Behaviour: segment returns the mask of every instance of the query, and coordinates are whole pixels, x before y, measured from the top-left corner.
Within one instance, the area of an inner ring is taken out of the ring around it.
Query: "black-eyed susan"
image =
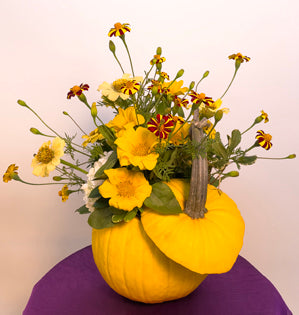
[[[245,61],[248,62],[251,58],[247,56],[242,55],[241,53],[236,53],[238,54],[233,54],[228,57],[228,58],[239,62],[242,63]]]
[[[114,24],[114,28],[111,28],[109,32],[108,31],[108,35],[109,37],[116,36],[121,36],[125,34],[126,32],[130,32],[131,30],[128,23],[124,23],[122,24],[118,22]]]
[[[139,127],[135,130],[132,126],[132,128],[125,130],[121,136],[116,139],[115,143],[117,146],[117,155],[121,166],[127,166],[129,165],[138,166],[140,170],[152,170],[156,166],[157,160],[159,156],[154,150],[154,148],[158,143],[156,136],[147,129],[143,127]]]
[[[165,57],[161,57],[161,56],[157,54],[158,55],[154,55],[154,57],[150,62],[151,65],[158,64],[162,63],[166,61],[166,58]]]
[[[64,185],[61,190],[61,191],[58,192],[58,195],[62,197],[62,202],[65,202],[69,197],[70,191],[69,193],[68,186],[66,185]]]
[[[122,210],[129,211],[133,210],[136,207],[142,207],[143,203],[146,198],[150,196],[152,188],[142,172],[131,171],[126,168],[118,168],[114,169],[105,170],[105,174],[109,177],[99,188],[99,193],[105,198],[109,198],[109,205]]]
[[[140,84],[134,80],[127,80],[127,82],[126,82],[122,85],[120,89],[122,93],[123,93],[127,95],[132,95],[136,93],[140,88]]]
[[[115,118],[106,125],[111,128],[115,131],[117,137],[121,136],[125,130],[132,128],[145,122],[145,120],[143,116],[139,114],[136,114],[136,110],[133,106],[129,106],[125,110],[121,108],[118,109],[118,114],[114,117]]]
[[[155,134],[158,137],[162,139],[166,139],[171,131],[172,131],[174,126],[174,122],[171,117],[172,116],[166,115],[157,114],[155,119],[153,116],[147,124],[147,126],[148,130]]]
[[[65,141],[59,137],[53,138],[52,145],[50,140],[44,143],[40,148],[38,152],[34,157],[31,164],[33,168],[33,175],[44,177],[49,176],[49,172],[53,171],[60,162],[60,157],[64,155],[64,151]]]
[[[89,85],[87,84],[80,84],[80,86],[78,86],[76,85],[71,88],[67,95],[67,99],[70,99],[72,97],[77,96],[75,95],[80,96],[84,90],[88,90],[89,89]]]
[[[15,175],[17,175],[18,166],[14,165],[16,164],[10,164],[3,176],[3,182],[8,183],[8,181],[11,181]]]
[[[269,150],[272,146],[271,139],[272,141],[272,136],[269,134],[264,133],[264,131],[260,130],[258,130],[257,133],[256,138],[258,141],[259,145],[267,150]]]

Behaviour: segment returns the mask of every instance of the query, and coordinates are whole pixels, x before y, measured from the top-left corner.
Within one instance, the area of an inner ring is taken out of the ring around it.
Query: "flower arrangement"
[[[185,74],[181,68],[173,79],[163,70],[166,58],[162,56],[162,49],[158,47],[144,76],[135,76],[133,65],[125,37],[126,33],[131,31],[129,24],[116,23],[108,33],[108,37],[118,37],[122,42],[128,54],[132,73],[126,74],[117,56],[115,43],[111,39],[108,46],[124,75],[111,83],[104,82],[97,88],[101,95],[100,100],[91,104],[87,99],[88,84],[74,85],[67,94],[67,99],[78,98],[87,108],[94,124],[89,134],[85,133],[79,125],[66,111],[62,113],[72,119],[82,133],[83,144],[75,144],[75,136],[61,136],[53,129],[24,101],[18,99],[18,104],[33,112],[51,133],[47,135],[35,128],[29,129],[33,134],[54,138],[42,144],[34,157],[31,164],[35,176],[48,177],[53,170],[57,172],[50,184],[60,185],[61,189],[58,193],[64,203],[74,192],[83,192],[84,203],[76,212],[89,215],[88,222],[95,230],[106,230],[128,225],[135,220],[141,220],[144,230],[157,247],[169,258],[195,273],[202,274],[225,272],[230,269],[241,249],[244,230],[243,221],[235,205],[220,189],[221,182],[227,178],[239,176],[240,166],[253,165],[258,159],[265,158],[250,153],[252,149],[257,147],[268,150],[272,147],[272,136],[262,130],[257,130],[257,134],[250,147],[245,149],[240,146],[243,135],[258,124],[270,121],[263,109],[246,131],[233,130],[224,143],[216,127],[230,110],[222,106],[222,100],[232,84],[241,65],[245,62],[249,62],[250,58],[239,53],[233,54],[227,57],[234,62],[235,70],[231,81],[221,97],[216,100],[199,91],[200,82],[210,74],[207,70],[198,82],[192,81],[187,87],[180,78]],[[184,231],[188,234],[196,222],[195,230],[206,229],[202,234],[197,234],[208,249],[209,253],[194,253],[195,249],[186,248],[183,236],[174,232],[180,227],[182,215],[192,222]],[[213,222],[215,199],[227,204],[229,209],[218,210],[220,227],[228,236],[226,240],[209,222]],[[11,164],[3,176],[3,182],[14,180],[27,184],[18,174],[18,166]],[[111,108],[115,117],[107,123],[103,123],[100,112],[103,106]],[[204,237],[210,233],[217,237],[216,241]],[[291,159],[296,157],[294,153],[280,159]],[[229,165],[235,165],[236,170],[226,171]],[[174,220],[171,224],[167,220]]]

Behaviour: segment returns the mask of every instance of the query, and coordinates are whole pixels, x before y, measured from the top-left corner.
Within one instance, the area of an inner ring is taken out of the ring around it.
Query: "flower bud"
[[[228,173],[225,175],[228,177],[238,177],[239,176],[239,172],[237,171],[232,171]]]
[[[176,79],[182,76],[183,76],[184,72],[184,70],[182,69],[180,70],[179,70],[176,76]]]
[[[109,42],[109,47],[110,51],[114,54],[116,50],[115,45],[111,39]]]
[[[157,55],[161,55],[162,53],[162,48],[161,47],[157,47],[156,54]]]
[[[156,67],[160,72],[162,68],[162,64],[160,63],[156,63]]]
[[[292,154],[287,157],[289,159],[291,159],[296,158],[296,154]]]
[[[87,100],[85,95],[82,93],[79,95],[77,95],[79,100],[86,104],[87,104]]]
[[[36,135],[42,135],[42,133],[37,129],[33,127],[31,129],[30,127],[30,132]]]
[[[257,124],[261,122],[262,120],[263,122],[263,117],[262,116],[258,116],[255,120],[254,123]]]
[[[157,86],[153,86],[151,90],[153,95],[157,95],[158,91],[158,87]]]
[[[189,91],[193,89],[195,85],[195,81],[192,81],[189,86]]]
[[[221,120],[223,116],[223,111],[222,110],[218,110],[215,114],[214,119],[215,119],[215,123]]]
[[[53,179],[55,181],[59,181],[63,180],[63,178],[59,176],[54,176]]]
[[[97,111],[96,102],[93,102],[91,108],[91,114],[94,119],[97,115]]]
[[[203,78],[205,78],[209,75],[209,71],[207,71],[203,74]]]
[[[26,101],[20,100],[17,101],[17,102],[19,105],[27,107],[28,105],[24,102]]]
[[[69,114],[65,111],[63,111],[63,114],[69,116]]]

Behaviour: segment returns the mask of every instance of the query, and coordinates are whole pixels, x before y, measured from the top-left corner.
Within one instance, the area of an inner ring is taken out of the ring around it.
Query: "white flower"
[[[90,169],[88,174],[87,175],[87,181],[83,186],[82,184],[81,188],[84,192],[84,196],[83,199],[85,202],[86,207],[92,212],[96,209],[92,206],[98,198],[88,198],[88,197],[93,189],[98,186],[102,184],[104,180],[94,180],[94,177],[96,173],[101,167],[104,163],[105,164],[109,157],[113,151],[109,151],[111,152],[104,152],[104,154],[98,161],[94,163],[93,168]]]

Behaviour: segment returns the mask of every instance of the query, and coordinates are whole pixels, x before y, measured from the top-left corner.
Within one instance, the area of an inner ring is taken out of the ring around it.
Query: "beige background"
[[[224,100],[224,106],[231,110],[221,125],[221,131],[229,132],[234,128],[245,130],[263,108],[270,115],[270,122],[258,126],[244,137],[244,147],[249,146],[254,140],[256,130],[261,129],[273,135],[273,148],[268,152],[260,148],[254,152],[260,156],[276,157],[298,152],[298,35],[298,5],[296,0],[259,1],[239,2],[231,0],[221,1],[183,1],[146,2],[138,1],[57,1],[29,0],[25,1],[9,0],[0,3],[1,72],[1,112],[0,116],[1,148],[0,170],[2,175],[9,164],[16,163],[20,168],[20,175],[25,180],[39,182],[31,173],[31,158],[46,139],[31,134],[28,128],[33,127],[48,132],[28,110],[17,105],[17,99],[24,99],[52,126],[59,132],[76,133],[76,127],[61,113],[66,109],[88,132],[93,128],[89,113],[79,101],[65,99],[69,88],[76,84],[89,83],[88,99],[93,102],[100,97],[96,87],[104,81],[111,81],[122,75],[108,49],[108,31],[116,21],[131,23],[132,31],[126,38],[134,61],[136,75],[142,75],[157,46],[162,46],[167,62],[164,69],[172,76],[181,68],[185,69],[184,79],[187,85],[192,80],[198,80],[205,70],[210,70],[210,75],[201,86],[201,91],[215,99],[222,94],[233,74],[234,65],[226,56],[239,51],[251,57],[250,63],[242,65],[235,82]],[[51,267],[70,254],[90,244],[90,229],[86,222],[87,217],[74,214],[74,210],[83,204],[80,194],[63,204],[57,195],[58,187],[28,186],[15,182],[5,184],[1,182],[0,243],[1,252],[0,267],[0,314],[12,315],[21,313],[27,302],[33,286]],[[260,160],[253,166],[242,168],[240,177],[223,183],[222,189],[236,201],[246,222],[245,242],[241,254],[247,259],[275,285],[294,314],[299,313],[298,294],[298,159],[282,161],[272,161]],[[118,54],[125,67],[129,71],[127,59],[119,40],[115,40]],[[103,110],[102,117],[106,122],[112,117],[107,110]]]

